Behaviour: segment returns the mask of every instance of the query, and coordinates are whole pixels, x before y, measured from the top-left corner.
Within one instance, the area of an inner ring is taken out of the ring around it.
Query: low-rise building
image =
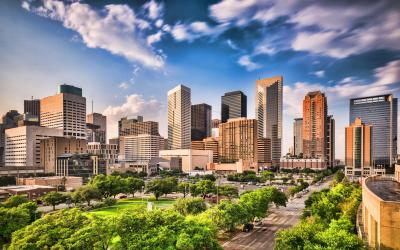
[[[45,186],[50,186],[54,187],[63,186],[68,190],[73,189],[75,189],[82,186],[83,185],[83,181],[82,177],[68,176],[60,177],[62,176],[50,176],[46,177],[37,177],[17,178],[16,180],[16,184],[19,185],[32,186],[36,185]]]
[[[87,153],[88,153],[92,155],[96,155],[100,157],[100,159],[105,160],[107,165],[107,166],[112,165],[116,163],[118,159],[118,144],[102,144],[98,142],[89,142],[87,146]]]
[[[10,196],[13,195],[26,195],[29,199],[34,200],[52,191],[56,191],[58,189],[55,187],[50,186],[34,185],[14,185],[12,186],[8,186],[0,187],[0,193],[4,193],[7,192]]]
[[[304,169],[321,170],[325,170],[327,167],[326,161],[322,159],[318,158],[308,158],[300,159],[294,158],[282,157],[280,161],[280,169],[297,169],[299,170]]]
[[[170,169],[178,169],[184,173],[188,173],[195,170],[207,170],[207,164],[212,163],[213,161],[213,151],[209,150],[203,150],[181,149],[174,150],[161,150],[159,153],[159,157],[166,159],[170,161]]]
[[[79,176],[84,178],[85,180],[99,174],[106,174],[106,161],[102,160],[97,156],[93,156],[88,154],[65,154],[57,157],[57,162],[55,172],[56,176]]]
[[[234,163],[211,163],[207,165],[207,170],[210,170],[219,173],[242,173],[245,171],[252,171],[257,173],[258,171],[258,164],[255,162],[247,160],[240,160]]]

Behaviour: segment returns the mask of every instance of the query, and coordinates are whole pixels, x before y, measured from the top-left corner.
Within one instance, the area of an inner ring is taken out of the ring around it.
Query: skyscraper
[[[345,164],[346,168],[345,172],[346,176],[369,176],[372,172],[372,143],[372,126],[370,125],[364,124],[360,118],[356,118],[354,122],[349,126],[345,128]]]
[[[271,141],[271,157],[273,165],[279,165],[281,154],[282,126],[282,98],[283,76],[276,76],[276,77],[261,79],[256,81],[256,117],[258,121],[258,136],[261,138],[269,138]]]
[[[306,157],[318,158],[326,160],[326,148],[327,108],[327,100],[324,93],[321,93],[319,90],[314,92],[309,92],[306,96],[303,101],[303,155]]]
[[[293,144],[294,155],[298,156],[303,154],[303,138],[302,134],[303,126],[303,119],[301,118],[296,118],[294,121],[293,126],[294,146]]]
[[[391,94],[385,94],[387,95],[382,95],[366,97],[356,98],[350,100],[350,107],[349,124],[353,123],[358,116],[364,123],[372,125],[373,129],[372,140],[372,149],[374,166],[389,166],[395,163],[397,152],[397,136],[398,100]]]
[[[63,136],[72,136],[78,139],[86,139],[86,98],[82,96],[82,89],[69,85],[64,84],[59,86],[58,92],[56,95],[43,98],[40,102],[40,125],[45,127],[63,129]]]
[[[40,100],[38,99],[33,99],[31,100],[24,100],[24,112],[25,114],[28,113],[32,115],[38,116],[39,118],[40,114]]]
[[[168,140],[170,149],[190,149],[191,145],[191,89],[183,85],[179,85],[169,91],[168,92]]]
[[[245,119],[247,116],[247,97],[243,92],[239,91],[234,91],[232,92],[228,92],[224,94],[225,95],[221,97],[221,122],[223,123],[227,122],[228,119],[244,117]]]
[[[202,103],[202,104],[191,105],[191,140],[198,141],[211,136],[211,113],[212,108],[209,104]]]
[[[327,167],[332,167],[334,166],[335,158],[335,121],[332,115],[328,115],[326,125],[327,125],[326,132],[326,159]]]
[[[131,118],[129,119],[126,117],[121,118],[118,122],[118,135],[121,136],[135,135],[144,134],[155,135],[159,135],[159,129],[158,122],[152,121],[143,121],[143,117],[141,116],[137,116],[137,118]]]
[[[99,142],[102,144],[106,144],[107,140],[106,134],[107,132],[107,117],[99,113],[91,113],[86,116],[87,130],[86,129],[87,137],[88,142]],[[96,129],[90,129],[93,128],[96,127]],[[93,125],[95,126],[90,126]]]

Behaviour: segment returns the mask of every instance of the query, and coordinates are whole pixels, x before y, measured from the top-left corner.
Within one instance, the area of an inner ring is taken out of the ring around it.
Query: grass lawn
[[[147,199],[135,198],[130,198],[126,199],[118,200],[117,204],[113,206],[97,209],[89,211],[89,213],[94,214],[100,216],[111,216],[116,215],[122,212],[127,209],[132,208],[136,206],[142,205],[146,206],[147,204]],[[157,202],[155,199],[148,199],[149,202],[153,202],[153,206],[159,208],[164,208],[171,207],[175,202],[175,200],[171,199],[164,199],[160,198]]]

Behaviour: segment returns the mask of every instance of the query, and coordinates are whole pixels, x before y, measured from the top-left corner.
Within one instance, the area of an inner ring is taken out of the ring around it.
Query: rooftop
[[[399,202],[400,200],[400,183],[392,180],[384,179],[373,179],[371,180],[366,182],[367,187],[376,195],[380,198],[385,201],[395,201]]]

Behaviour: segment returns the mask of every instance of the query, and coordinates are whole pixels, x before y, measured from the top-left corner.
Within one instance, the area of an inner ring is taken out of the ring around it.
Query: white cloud
[[[21,5],[22,8],[28,11],[30,11],[30,6],[29,2],[25,1],[23,1]]]
[[[155,25],[157,28],[161,28],[163,24],[163,20],[162,19],[158,19],[155,23]]]
[[[154,20],[160,17],[163,13],[163,8],[164,8],[162,3],[157,3],[156,1],[152,0],[148,2],[143,6],[148,12],[148,16],[149,18]]]
[[[120,83],[118,87],[125,90],[129,88],[129,84],[125,82],[122,82],[121,85]]]
[[[400,85],[400,60],[396,60],[391,62],[390,62],[386,65],[375,70],[375,76],[377,79],[375,83],[377,85],[383,85],[396,84],[396,83]]]
[[[154,43],[161,41],[161,38],[163,34],[161,31],[158,31],[158,32],[148,36],[147,39],[147,43],[148,45],[152,45]]]
[[[96,11],[86,4],[75,2],[69,5],[59,1],[44,0],[43,5],[30,10],[39,15],[56,20],[61,21],[66,28],[76,31],[82,37],[82,41],[90,48],[99,48],[104,49],[114,54],[122,56],[130,61],[140,63],[146,67],[155,68],[161,68],[164,64],[164,59],[161,55],[154,51],[152,47],[148,46],[140,30],[148,28],[148,22],[136,16],[133,10],[127,5],[107,5],[100,11]]]
[[[238,63],[239,64],[243,66],[249,71],[253,71],[253,70],[261,68],[261,65],[258,64],[253,62],[250,57],[249,55],[244,55],[239,58]]]
[[[201,37],[207,36],[214,37],[218,36],[219,35],[225,31],[228,27],[228,25],[224,24],[219,25],[211,27],[205,22],[195,22],[188,24],[184,24],[178,23],[173,26],[171,30],[171,33],[175,40],[180,41],[188,41],[190,42]]]
[[[320,70],[320,71],[313,72],[313,75],[318,76],[316,77],[323,78],[325,75],[325,71],[324,70]]]
[[[153,98],[145,100],[142,95],[136,94],[132,94],[126,97],[125,102],[118,106],[109,106],[104,110],[103,115],[107,116],[108,136],[110,138],[117,136],[117,125],[120,118],[128,116],[128,117],[133,116],[142,115],[146,120],[150,120],[161,121],[160,117],[163,107],[162,103],[157,100]]]

